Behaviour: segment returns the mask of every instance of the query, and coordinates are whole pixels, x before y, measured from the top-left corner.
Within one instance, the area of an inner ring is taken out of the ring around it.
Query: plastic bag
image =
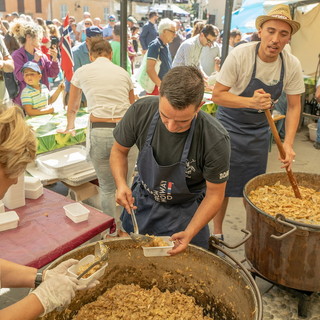
[[[147,73],[147,56],[148,52],[146,52],[142,60],[139,72],[138,71],[137,78],[136,78],[138,82],[144,90],[146,90],[147,93],[152,93],[155,87],[155,83],[151,80]],[[155,70],[157,75],[160,69],[161,61],[159,60],[158,59],[155,66]]]

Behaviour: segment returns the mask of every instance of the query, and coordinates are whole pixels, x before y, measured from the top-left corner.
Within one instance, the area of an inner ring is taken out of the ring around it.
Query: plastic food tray
[[[67,217],[69,217],[73,222],[77,223],[88,220],[89,213],[90,211],[80,203],[76,202],[77,203],[73,203],[66,205],[63,207],[65,211]]]
[[[78,271],[80,267],[88,265],[87,266],[89,267],[95,260],[95,256],[93,255],[88,255],[82,259],[76,264],[72,266],[67,270],[69,274],[77,277]],[[107,267],[108,263],[106,262],[103,266],[87,278],[82,278],[79,280],[80,284],[88,284],[94,280],[96,280],[100,278],[104,275],[106,267]]]
[[[171,256],[167,252],[173,248],[174,247],[174,243],[168,239],[170,239],[170,236],[164,236],[162,237],[158,237],[160,238],[167,242],[169,244],[168,246],[156,247],[146,247],[142,246],[143,252],[145,257],[165,256]]]
[[[52,152],[42,155],[38,156],[36,161],[39,169],[47,174],[51,174],[60,178],[65,178],[74,175],[75,173],[91,169],[93,168],[91,163],[86,161],[86,149],[82,146],[74,146],[60,150]]]
[[[17,228],[19,220],[19,217],[15,211],[9,211],[0,214],[0,231],[3,231],[11,229]]]

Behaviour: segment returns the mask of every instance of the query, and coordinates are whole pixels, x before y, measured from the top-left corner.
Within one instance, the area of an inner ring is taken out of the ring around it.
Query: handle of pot
[[[217,244],[221,244],[226,247],[230,249],[233,249],[237,248],[247,241],[251,236],[253,234],[249,231],[244,229],[241,229],[242,232],[246,234],[246,236],[238,243],[234,245],[231,245],[213,236],[212,235],[213,241],[215,241]]]
[[[286,237],[292,233],[297,230],[297,227],[294,225],[283,220],[286,218],[281,214],[277,214],[275,219],[276,219],[277,222],[288,227],[291,227],[292,229],[285,233],[280,236],[272,235],[271,234],[271,238],[273,238],[277,240],[281,240]]]

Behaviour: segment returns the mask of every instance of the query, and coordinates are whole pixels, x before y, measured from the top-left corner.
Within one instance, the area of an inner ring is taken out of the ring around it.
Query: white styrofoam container
[[[17,184],[10,186],[10,187],[7,191],[3,199],[4,205],[9,209],[13,209],[24,206],[25,204],[25,200],[24,179],[24,172],[19,178]]]
[[[63,149],[63,150],[51,152],[47,154],[38,156],[36,161],[39,169],[40,170],[47,174],[57,176],[61,178],[65,178],[79,172],[87,170],[92,169],[92,164],[86,160],[86,149],[82,146],[71,146],[73,147]]]
[[[79,275],[77,275],[79,268],[86,265],[90,266],[90,264],[94,263],[95,259],[95,255],[88,255],[82,259],[76,264],[72,266],[67,270],[69,274],[77,277]],[[80,284],[84,284],[86,285],[93,281],[94,280],[96,280],[100,278],[104,275],[106,267],[107,267],[108,263],[106,261],[105,264],[99,269],[97,271],[87,278],[82,278],[79,280]]]
[[[25,183],[25,189],[32,190],[34,190],[42,186],[41,180],[37,177],[26,176],[24,177]]]
[[[36,188],[32,189],[33,188],[25,188],[25,197],[29,199],[38,199],[43,193],[43,186],[40,182],[40,186]]]
[[[156,247],[146,247],[142,246],[143,252],[145,257],[165,256],[171,256],[167,252],[173,248],[174,247],[174,243],[168,239],[170,239],[170,236],[161,236],[163,237],[158,237],[165,241],[169,244],[168,246]]]
[[[8,212],[1,213],[0,216],[0,231],[3,231],[11,229],[17,228],[19,220],[19,217],[15,211],[6,211]]]
[[[73,222],[77,223],[88,220],[89,213],[90,211],[80,203],[76,202],[77,203],[73,203],[66,205],[63,207],[65,211],[67,217],[69,217]]]
[[[309,132],[309,136],[311,141],[316,141],[317,129],[317,123],[310,123],[309,125],[308,123]],[[318,121],[320,121],[319,119]]]
[[[0,200],[0,213],[6,212],[5,211],[4,204],[2,200]]]

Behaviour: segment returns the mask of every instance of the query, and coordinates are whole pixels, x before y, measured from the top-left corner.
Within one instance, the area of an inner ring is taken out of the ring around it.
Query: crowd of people
[[[223,221],[227,208],[229,197],[242,197],[243,186],[255,176],[266,172],[269,140],[268,123],[263,110],[270,109],[281,96],[287,101],[284,142],[285,158],[280,159],[282,166],[290,170],[295,157],[293,144],[300,116],[301,104],[300,96],[304,91],[302,70],[299,60],[285,49],[291,38],[300,28],[300,24],[292,19],[288,5],[276,5],[268,14],[256,17],[257,32],[244,37],[239,30],[231,30],[227,58],[221,68],[220,64],[221,48],[223,35],[217,27],[200,20],[194,22],[193,28],[184,27],[178,19],[161,18],[155,10],[148,13],[148,20],[140,30],[136,18],[129,16],[127,22],[128,32],[127,71],[120,67],[121,26],[115,15],[110,15],[107,26],[101,26],[101,18],[91,19],[90,12],[85,12],[81,21],[77,23],[73,16],[68,17],[74,65],[74,73],[71,80],[60,84],[55,92],[50,95],[50,80],[61,76],[59,46],[63,22],[56,19],[49,21],[11,14],[7,26],[4,20],[1,25],[3,36],[0,40],[0,68],[7,73],[13,72],[18,82],[19,92],[13,99],[9,97],[4,80],[0,81],[1,96],[0,121],[0,198],[15,181],[17,177],[35,157],[35,139],[30,128],[26,126],[18,107],[8,107],[12,100],[26,114],[32,116],[55,112],[50,105],[63,90],[67,107],[67,126],[61,133],[75,135],[75,118],[80,107],[87,107],[89,118],[86,143],[88,157],[93,163],[101,189],[101,206],[104,213],[116,217],[116,202],[124,208],[115,232],[109,236],[126,236],[133,231],[131,211],[135,210],[140,232],[159,236],[170,235],[176,246],[168,253],[175,255],[185,250],[189,243],[208,248],[209,233],[208,223],[213,219],[215,237],[223,239]],[[43,283],[30,295],[19,302],[16,309],[10,308],[0,313],[4,315],[21,310],[29,302],[32,306],[28,319],[69,303],[76,290],[83,289],[76,280],[66,275],[66,265],[60,265],[52,275],[45,274]],[[0,260],[2,284],[36,287],[37,270],[24,267]],[[135,56],[144,55],[146,76],[153,85],[145,91],[149,96],[138,100],[134,92]],[[201,110],[205,88],[212,90],[212,100],[219,105],[216,118]],[[29,138],[17,144],[12,142],[19,125]],[[8,161],[7,148],[13,145],[21,146],[15,151],[16,159]],[[15,272],[28,275],[29,282],[13,281]],[[58,284],[65,287],[65,296],[57,293]],[[319,149],[320,139],[314,145]],[[132,182],[135,165],[137,171]],[[12,173],[11,167],[17,167]],[[68,265],[77,261],[68,261]]]

